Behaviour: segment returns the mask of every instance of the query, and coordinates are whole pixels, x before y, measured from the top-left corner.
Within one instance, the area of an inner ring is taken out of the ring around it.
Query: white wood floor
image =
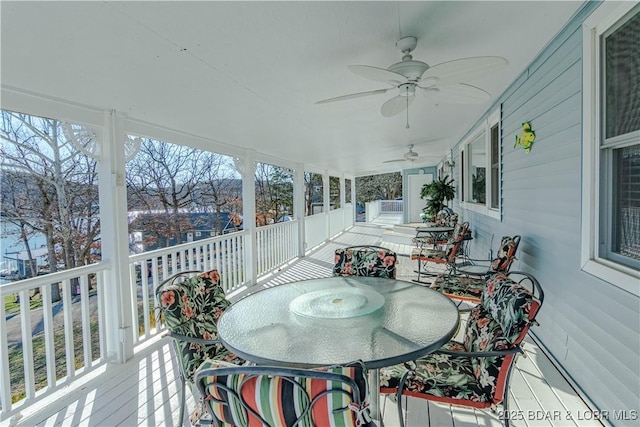
[[[134,358],[125,364],[111,365],[72,389],[63,390],[29,413],[24,413],[21,418],[8,421],[5,425],[38,426],[171,426],[178,424],[179,398],[177,392],[177,369],[172,358],[168,338],[162,338],[138,352]],[[591,419],[593,414],[532,338],[527,338],[525,345],[526,357],[519,357],[511,380],[509,401],[510,411],[516,418],[511,424],[517,426],[600,426],[599,421]],[[408,280],[416,277],[408,257],[410,246],[380,242],[381,228],[369,225],[358,225],[315,250],[307,256],[276,272],[257,286],[268,287],[291,281],[331,275],[334,248],[356,244],[381,244],[399,253],[398,278]],[[503,425],[497,415],[491,412],[431,403],[415,398],[407,398],[403,412],[408,426],[430,427],[495,426]],[[384,426],[399,426],[395,403],[391,397],[383,396],[381,402]],[[188,392],[187,413],[194,408],[194,400]],[[184,425],[189,425],[187,414]]]

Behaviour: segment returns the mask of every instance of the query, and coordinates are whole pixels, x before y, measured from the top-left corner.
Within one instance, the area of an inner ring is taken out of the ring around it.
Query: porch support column
[[[257,280],[257,260],[258,254],[256,240],[256,215],[255,192],[255,175],[256,169],[254,151],[247,150],[243,159],[234,159],[237,170],[241,173],[242,179],[243,220],[243,228],[245,232],[245,240],[244,244],[245,258],[244,272],[245,276],[245,281],[248,286],[255,285]]]
[[[351,193],[351,197],[353,208],[352,223],[351,221],[350,225],[355,224],[357,215],[357,205],[356,192],[355,177],[351,177],[350,181],[351,187],[350,189]]]
[[[343,229],[347,228],[349,222],[345,215],[346,209],[346,199],[345,178],[343,173],[339,178],[340,203],[340,207],[342,211]]]
[[[330,208],[330,178],[329,174],[326,170],[322,175],[323,185],[323,215],[325,215],[325,230],[324,237],[325,241],[328,240],[330,232],[330,214],[329,216]]]
[[[125,137],[123,119],[113,110],[104,113],[104,133],[100,145],[99,176],[99,190],[101,233],[101,246],[102,260],[110,264],[104,285],[105,314],[107,347],[107,354],[121,364],[133,356],[134,333],[132,329],[133,305],[128,273],[129,259],[127,205],[125,170]]]
[[[298,256],[304,256],[306,248],[305,240],[306,241],[305,223],[306,219],[305,214],[305,196],[304,173],[304,166],[300,164],[296,166],[294,171],[293,194],[293,216],[298,222],[298,243],[297,252]]]

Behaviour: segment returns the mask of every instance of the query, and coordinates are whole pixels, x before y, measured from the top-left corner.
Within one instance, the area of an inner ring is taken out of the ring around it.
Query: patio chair
[[[452,299],[477,304],[480,300],[483,291],[486,285],[486,278],[493,273],[498,272],[507,273],[516,257],[516,253],[521,239],[520,235],[512,236],[503,236],[497,254],[496,258],[490,261],[482,260],[471,260],[474,265],[468,266],[458,267],[454,273],[438,275],[430,287],[442,293]]]
[[[435,226],[440,226],[455,227],[458,223],[458,214],[455,214],[450,208],[446,207],[436,214],[435,221]],[[418,231],[412,241],[416,247],[421,247],[431,245],[431,246],[438,245],[444,245],[448,243],[449,239],[438,239],[434,240],[432,233],[422,233]]]
[[[456,258],[461,250],[462,245],[469,226],[469,222],[457,223],[450,239],[445,248],[441,249],[425,246],[413,248],[411,254],[411,260],[417,260],[418,264],[417,272],[418,276],[414,281],[418,283],[431,283],[420,280],[422,275],[433,276],[437,276],[437,273],[428,271],[429,264],[444,265],[447,271],[451,271],[455,270],[455,266]]]
[[[398,410],[402,426],[402,395],[411,396],[433,401],[482,409],[503,405],[504,414],[509,414],[507,405],[509,380],[518,353],[522,353],[521,343],[532,324],[536,324],[535,317],[543,302],[544,294],[537,280],[531,275],[521,272],[495,273],[488,281],[488,285],[483,291],[480,304],[470,311],[463,342],[450,341],[437,351],[417,360],[381,370],[381,393],[395,393],[398,398]],[[504,420],[506,427],[510,424],[507,416]],[[516,282],[513,278],[517,276],[524,277]]]
[[[186,382],[194,392],[193,380],[196,369],[207,359],[222,360],[239,364],[246,362],[239,358],[224,347],[217,337],[216,321],[231,303],[225,298],[224,292],[220,284],[220,277],[217,270],[212,270],[207,272],[193,271],[177,273],[161,283],[156,289],[155,294],[158,302],[157,315],[158,322],[164,320],[164,325],[168,330],[173,342],[173,348],[179,370],[180,384],[180,396],[181,402],[179,418],[179,425],[183,424],[186,402]]]
[[[315,370],[282,367],[262,366],[249,366],[239,367],[222,362],[210,361],[203,364],[196,374],[195,380],[214,426],[258,426],[277,427],[300,426],[363,426],[372,425],[368,410],[368,393],[365,367],[360,363]]]
[[[361,246],[352,246],[344,248],[339,248],[335,250],[335,263],[333,269],[333,276],[358,276],[381,277],[395,279],[396,275],[396,269],[397,255],[395,252],[383,247],[370,245],[363,245]]]

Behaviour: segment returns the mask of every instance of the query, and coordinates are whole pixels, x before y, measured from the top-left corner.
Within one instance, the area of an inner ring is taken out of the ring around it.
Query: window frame
[[[583,35],[583,106],[582,129],[583,133],[582,148],[583,153],[582,170],[582,207],[581,252],[580,256],[581,270],[635,295],[640,297],[640,271],[599,256],[599,252],[601,213],[600,203],[602,196],[601,191],[602,179],[612,179],[607,176],[601,176],[602,146],[601,142],[603,113],[602,103],[602,92],[603,78],[601,68],[602,63],[601,50],[601,37],[618,24],[622,18],[636,6],[636,2],[612,3],[605,2],[584,21],[582,29]],[[605,150],[609,148],[616,144],[605,144]]]
[[[493,112],[460,144],[459,153],[461,161],[461,180],[460,207],[466,210],[475,212],[500,220],[502,219],[502,199],[501,195],[502,187],[502,138],[501,109],[499,108]],[[470,169],[472,165],[469,161],[470,145],[475,142],[484,134],[485,148],[485,203],[479,203],[471,202],[471,176]],[[491,173],[492,145],[491,141],[492,133],[492,129],[497,126],[498,141],[497,145],[498,153],[497,152],[498,163],[497,182],[494,182]],[[497,191],[498,208],[491,207],[493,193]]]

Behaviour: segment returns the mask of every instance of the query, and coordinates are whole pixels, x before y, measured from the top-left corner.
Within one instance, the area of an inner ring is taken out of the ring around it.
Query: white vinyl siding
[[[512,270],[521,270],[531,273],[540,281],[545,293],[545,300],[539,316],[540,326],[531,331],[566,371],[583,397],[592,403],[594,409],[614,411],[625,409],[640,411],[640,315],[639,278],[612,268],[596,272],[585,268],[583,254],[593,247],[595,225],[593,214],[585,216],[589,206],[595,206],[595,181],[590,173],[599,163],[593,163],[598,146],[594,144],[591,109],[593,93],[587,82],[588,75],[583,67],[590,62],[588,37],[583,36],[583,23],[610,3],[586,2],[570,22],[529,65],[503,94],[497,94],[494,103],[456,146],[458,155],[470,140],[473,130],[481,126],[497,108],[501,107],[500,176],[502,221],[469,209],[460,209],[463,219],[470,222],[473,240],[469,246],[471,258],[486,258],[490,250],[494,253],[502,236],[520,234],[522,239]],[[521,134],[523,122],[530,122],[537,137],[529,153],[514,147],[515,137]],[[610,7],[627,7],[627,11],[638,3],[611,2]],[[637,425],[637,420],[627,423],[611,420],[614,425]],[[456,163],[462,165],[463,158],[457,157]],[[602,268],[604,263],[590,263]]]

